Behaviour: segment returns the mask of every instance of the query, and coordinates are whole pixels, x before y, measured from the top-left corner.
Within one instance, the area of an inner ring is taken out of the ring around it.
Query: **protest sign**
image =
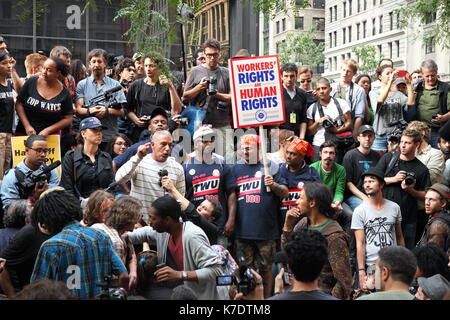
[[[230,73],[232,96],[233,123],[235,128],[241,128],[254,126],[271,125],[285,122],[284,104],[281,77],[278,56],[267,56],[230,59]]]
[[[46,156],[46,164],[49,165],[57,160],[61,160],[60,139],[60,135],[50,135],[46,137],[48,145],[49,152]],[[18,136],[10,138],[12,142],[13,162],[13,167],[15,167],[26,157],[25,147],[24,143],[28,136]],[[61,166],[58,166],[57,168],[59,179],[61,176]]]

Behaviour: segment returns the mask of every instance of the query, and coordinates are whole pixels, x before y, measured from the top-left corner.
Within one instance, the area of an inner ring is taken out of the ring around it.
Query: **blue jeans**
[[[410,249],[411,250],[415,247],[415,243],[416,231],[417,223],[412,223],[408,224],[404,224],[403,228],[403,232],[405,243],[406,248]]]
[[[346,202],[352,210],[353,211],[354,211],[356,207],[360,205],[363,201],[363,200],[356,196],[353,195],[349,197],[345,200],[345,204]]]

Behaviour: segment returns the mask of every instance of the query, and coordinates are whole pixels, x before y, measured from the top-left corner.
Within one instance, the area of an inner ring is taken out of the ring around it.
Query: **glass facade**
[[[16,68],[20,75],[26,75],[23,63],[27,54],[38,52],[47,55],[54,46],[63,45],[71,51],[74,59],[79,59],[85,62],[88,51],[94,48],[103,48],[112,56],[124,55],[131,56],[134,48],[129,48],[127,40],[122,37],[128,28],[127,20],[122,19],[115,22],[113,20],[119,7],[120,1],[112,1],[112,5],[101,1],[97,1],[97,12],[90,9],[83,15],[81,15],[84,3],[76,0],[65,0],[51,1],[43,14],[34,22],[32,12],[22,20],[17,17],[24,12],[24,8],[16,5],[16,1],[8,0],[0,0],[0,35],[7,39],[8,49],[17,61]],[[36,0],[29,0],[26,5],[33,5]]]

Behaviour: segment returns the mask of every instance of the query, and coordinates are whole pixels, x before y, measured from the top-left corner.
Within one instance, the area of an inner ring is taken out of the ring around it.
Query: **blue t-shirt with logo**
[[[183,166],[185,172],[186,192],[186,198],[196,207],[202,203],[205,199],[214,199],[220,202],[222,209],[222,215],[218,220],[214,222],[222,232],[227,219],[227,207],[226,184],[229,177],[230,169],[229,165],[225,164],[224,160],[217,158],[210,164],[200,162],[194,158],[190,158]]]
[[[280,235],[279,227],[280,199],[273,191],[267,192],[264,183],[264,168],[262,163],[254,164],[246,164],[243,160],[239,160],[231,169],[231,175],[228,185],[228,190],[236,192],[237,196],[238,204],[235,227],[235,237],[238,239],[263,240],[274,240],[279,239]],[[278,172],[278,165],[272,161],[268,161],[269,171],[274,178],[275,182],[282,185],[287,185],[286,181]]]

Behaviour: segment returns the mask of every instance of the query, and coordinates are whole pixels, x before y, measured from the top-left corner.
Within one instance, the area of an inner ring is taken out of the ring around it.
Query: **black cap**
[[[358,133],[359,134],[361,134],[367,131],[369,131],[373,133],[374,135],[375,133],[375,132],[372,126],[370,125],[363,125],[359,128]]]
[[[440,137],[447,141],[450,141],[450,121],[447,121],[441,128],[439,131],[439,133]]]
[[[154,109],[151,114],[150,119],[152,119],[157,116],[160,115],[164,116],[168,121],[168,116],[166,110],[165,110],[162,108],[158,107]]]
[[[370,167],[366,172],[361,175],[361,176],[363,180],[365,176],[375,176],[380,182],[384,182],[384,173],[382,170],[378,169],[375,167]]]

